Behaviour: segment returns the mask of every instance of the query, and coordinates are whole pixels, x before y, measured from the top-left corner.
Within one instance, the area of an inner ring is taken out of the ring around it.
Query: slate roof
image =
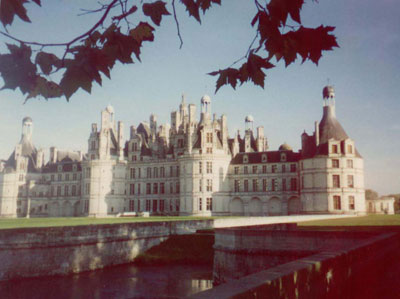
[[[21,156],[29,158],[28,159],[28,166],[27,170],[32,173],[37,171],[36,168],[37,150],[34,146],[29,139],[23,137],[20,142],[22,146]],[[16,170],[15,150],[14,150],[5,164],[5,167],[10,167]]]
[[[320,122],[319,127],[319,139],[321,145],[329,141],[328,140],[333,138],[335,140],[341,141],[349,138],[341,125],[336,118],[333,110],[334,108],[330,106],[324,107],[323,117]]]
[[[301,157],[300,153],[298,153],[291,151],[269,151],[265,152],[242,153],[237,154],[233,159],[232,158],[231,164],[249,164],[266,163],[295,162],[299,161],[300,157]],[[281,153],[285,153],[286,155],[286,161],[281,161]],[[246,154],[248,157],[248,163],[243,163],[243,158]],[[262,158],[265,153],[267,156],[267,162],[262,162]]]

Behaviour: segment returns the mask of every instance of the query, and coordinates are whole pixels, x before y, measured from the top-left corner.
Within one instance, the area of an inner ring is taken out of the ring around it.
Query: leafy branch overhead
[[[117,61],[123,64],[130,64],[140,60],[143,42],[154,42],[156,26],[160,26],[163,18],[173,15],[177,28],[177,35],[183,45],[175,2],[184,7],[190,17],[201,23],[201,13],[204,14],[216,4],[221,5],[221,0],[176,0],[166,1],[108,0],[106,4],[98,3],[95,9],[82,9],[82,14],[99,14],[97,23],[80,35],[69,41],[61,43],[44,43],[36,41],[26,41],[10,34],[8,30],[17,17],[26,22],[31,22],[26,5],[32,3],[41,6],[41,0],[0,0],[0,21],[4,28],[0,33],[8,39],[7,47],[8,52],[0,55],[0,73],[4,82],[2,89],[19,89],[26,96],[26,100],[36,97],[42,97],[46,99],[65,96],[68,101],[79,88],[91,93],[93,81],[101,85],[103,76],[110,78],[112,69]],[[266,72],[282,59],[286,67],[300,57],[303,62],[310,60],[317,65],[323,51],[330,50],[337,46],[336,38],[332,33],[335,27],[321,26],[314,28],[307,28],[302,25],[300,13],[304,0],[271,0],[263,6],[258,0],[254,0],[245,5],[256,5],[257,12],[250,25],[254,28],[255,36],[245,55],[227,68],[208,73],[218,77],[216,83],[216,92],[223,86],[228,84],[235,87],[249,81],[264,88]],[[58,48],[63,48],[62,54],[58,51],[52,51]],[[238,62],[243,62],[241,66],[233,68]],[[59,81],[52,78],[58,77]]]

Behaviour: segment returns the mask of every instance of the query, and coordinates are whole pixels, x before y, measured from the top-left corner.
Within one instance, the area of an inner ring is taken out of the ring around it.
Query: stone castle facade
[[[187,105],[184,96],[178,110],[171,113],[171,124],[159,125],[155,115],[150,116],[149,123],[143,122],[136,127],[131,125],[129,139],[125,141],[123,123],[116,122],[113,108],[109,106],[101,112],[101,125],[92,124],[87,153],[66,151],[50,148],[50,160],[45,163],[43,150],[37,150],[32,143],[33,121],[28,117],[24,118],[21,141],[7,160],[2,161],[0,167],[0,217],[108,216],[126,212],[140,212],[147,211],[152,214],[209,216],[214,215],[282,215],[304,213],[342,213],[361,214],[366,212],[364,188],[363,160],[356,149],[354,141],[349,138],[335,116],[335,95],[332,86],[323,88],[323,115],[321,121],[315,123],[315,130],[311,136],[304,132],[301,136],[302,148],[297,153],[287,144],[281,145],[278,150],[269,151],[263,127],[253,128],[254,119],[250,115],[245,118],[246,129],[243,136],[238,132],[233,138],[229,138],[227,118],[224,114],[218,118],[211,114],[211,99],[207,96],[202,96],[200,119],[197,120],[196,106],[192,104]]]

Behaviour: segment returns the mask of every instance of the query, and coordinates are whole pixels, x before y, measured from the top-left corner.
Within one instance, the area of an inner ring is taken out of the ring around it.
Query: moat
[[[117,266],[95,271],[73,275],[22,279],[12,281],[0,282],[0,298],[55,298],[59,299],[68,298],[168,298],[181,298],[202,291],[206,290],[212,287],[212,266],[185,266],[181,265],[177,266],[160,267],[154,266],[138,266],[130,264],[131,265]]]

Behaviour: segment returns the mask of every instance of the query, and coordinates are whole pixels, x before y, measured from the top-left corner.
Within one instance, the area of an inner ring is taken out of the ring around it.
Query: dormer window
[[[353,146],[351,145],[347,145],[347,153],[352,154],[353,152]]]
[[[62,165],[58,165],[58,169],[57,167],[58,172],[61,172],[62,170]]]
[[[332,146],[332,153],[337,154],[338,152],[338,146],[339,145],[335,144],[333,145]]]
[[[73,167],[73,171],[76,171],[77,169],[77,165],[74,164]]]
[[[243,163],[248,163],[248,155],[244,155],[243,158]]]
[[[135,142],[133,143],[132,144],[132,151],[137,151],[137,149],[138,147],[136,142]]]
[[[264,154],[262,156],[262,162],[267,162],[267,156],[268,155]]]
[[[281,153],[281,161],[284,161],[282,162],[286,161],[286,154],[285,153]]]

